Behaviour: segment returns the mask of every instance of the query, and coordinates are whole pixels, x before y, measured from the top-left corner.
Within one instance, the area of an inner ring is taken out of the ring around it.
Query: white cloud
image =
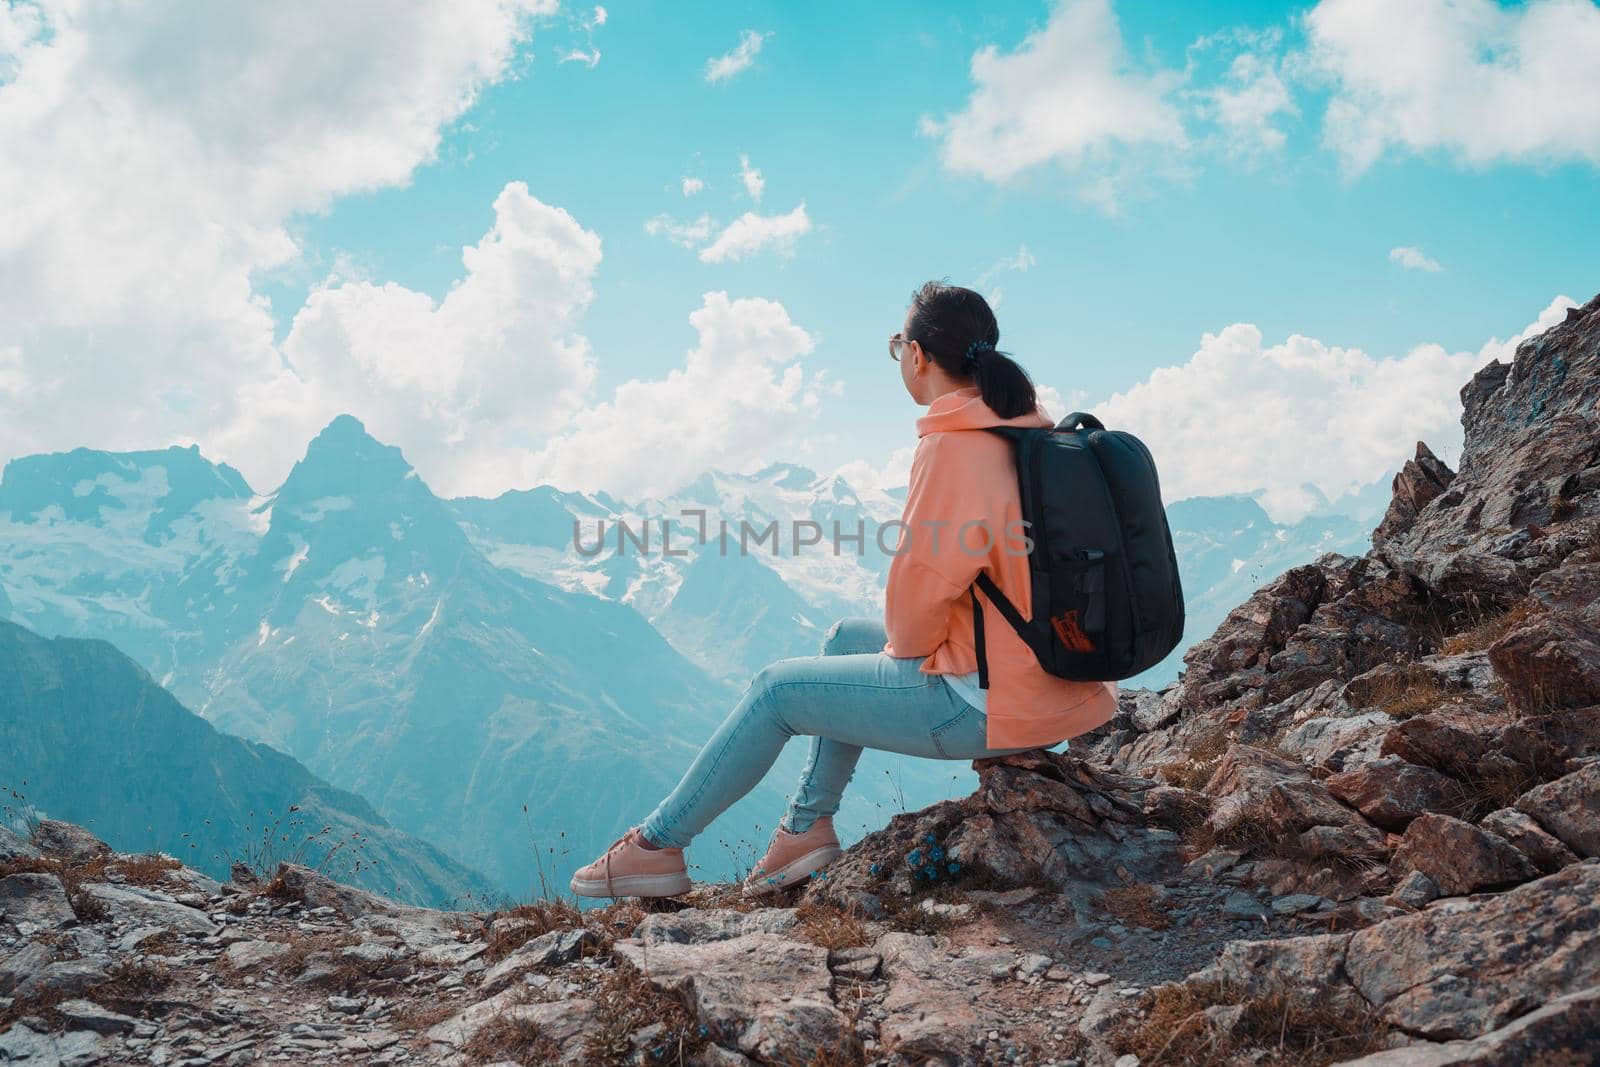
[[[882,465],[876,465],[863,460],[859,460],[844,464],[836,470],[835,475],[857,490],[888,490],[907,486],[916,446],[906,446],[893,451]]]
[[[976,281],[977,288],[988,288],[987,298],[992,308],[997,309],[1004,303],[1004,291],[1001,286],[990,284],[996,276],[1004,272],[1025,272],[1038,262],[1024,243],[1014,256],[998,261],[980,275]]]
[[[560,63],[575,62],[580,62],[592,69],[597,65],[601,58],[601,54],[597,47],[590,46],[589,50],[577,49],[571,49],[560,56]]]
[[[436,491],[453,494],[498,492],[524,475],[531,454],[528,437],[556,430],[580,409],[595,373],[589,345],[577,327],[593,296],[592,281],[601,259],[601,241],[564,211],[534,199],[522,182],[508,184],[494,202],[495,224],[478,244],[463,249],[464,276],[441,302],[394,283],[334,282],[314,291],[295,318],[281,351],[292,369],[248,396],[258,412],[256,449],[272,435],[300,443],[342,410],[356,413],[377,438],[400,445]]]
[[[704,262],[713,263],[737,261],[769,249],[786,256],[792,255],[796,241],[813,228],[803,202],[785,215],[763,216],[749,211],[726,227],[714,242],[700,250],[699,259]]]
[[[1170,72],[1143,74],[1130,70],[1109,0],[1062,0],[1044,28],[1029,35],[1015,51],[1002,54],[994,44],[980,49],[972,58],[970,72],[976,87],[962,110],[941,120],[923,119],[922,132],[939,138],[942,162],[950,170],[1003,183],[1034,167],[1053,162],[1069,172],[1089,175],[1086,193],[1102,200],[1108,195],[1104,174],[1116,150],[1143,146],[1182,147],[1186,139],[1178,113],[1165,96],[1180,80]]]
[[[743,183],[747,193],[753,201],[759,204],[764,191],[765,181],[761,171],[751,166],[748,155],[740,154],[740,178]]]
[[[686,248],[693,248],[702,244],[709,238],[715,224],[709,214],[703,214],[693,221],[687,222],[678,221],[665,214],[661,214],[645,222],[645,231],[652,236],[666,236],[675,243]]]
[[[1547,163],[1581,161],[1600,165],[1600,7],[1586,0],[1534,0],[1508,7],[1491,0],[1414,0],[1400,5],[1383,0],[1323,0],[1304,18],[1312,67],[1332,82],[1333,94],[1326,112],[1324,138],[1353,173],[1367,168],[1392,146],[1418,153],[1443,151],[1478,166],[1500,161]]]
[[[686,176],[682,178],[681,185],[682,193],[684,197],[692,197],[705,189],[705,182],[698,177]]]
[[[1476,370],[1493,359],[1509,360],[1518,342],[1559,322],[1573,301],[1563,296],[1553,301],[1530,327],[1509,341],[1491,340],[1477,351],[1449,352],[1437,344],[1423,344],[1398,357],[1380,358],[1294,334],[1281,344],[1264,346],[1259,328],[1242,322],[1203,337],[1199,348],[1185,364],[1157,369],[1135,386],[1089,408],[1108,426],[1135,432],[1150,447],[1160,467],[1164,495],[1169,502],[1190,496],[1265,491],[1260,501],[1277,520],[1293,521],[1317,503],[1303,485],[1310,482],[1330,499],[1377,479],[1408,456],[1417,440],[1426,440],[1436,452],[1459,448],[1461,442],[1459,389]]]
[[[1273,53],[1279,41],[1275,34],[1256,42],[1259,48],[1243,51],[1233,57],[1220,83],[1194,92],[1199,117],[1215,122],[1220,131],[1222,146],[1230,156],[1247,160],[1281,150],[1286,142],[1286,133],[1280,127],[1280,119],[1296,117],[1300,112],[1280,71],[1280,61]]]
[[[1420,248],[1409,246],[1401,246],[1390,249],[1389,256],[1390,261],[1408,269],[1430,272],[1440,272],[1443,268],[1438,262],[1425,254]]]
[[[738,45],[727,54],[707,60],[704,77],[707,82],[714,84],[728,80],[752,66],[768,37],[772,36],[771,32],[763,33],[748,29],[743,31]]]
[[[598,5],[594,7],[591,21],[591,25],[596,27],[605,25],[608,20],[608,10],[603,6]]]
[[[289,219],[325,209],[341,195],[402,184],[437,152],[443,128],[466,112],[484,86],[503,77],[529,30],[529,15],[553,12],[554,0],[367,0],[309,14],[292,4],[239,5],[191,2],[2,6],[6,83],[0,89],[0,159],[0,351],[8,351],[8,379],[28,382],[25,395],[0,394],[0,456],[78,446],[125,448],[194,439],[265,487],[286,472],[304,441],[267,433],[246,398],[279,383],[284,372],[268,301],[253,285],[263,275],[304,269]]]
[[[626,496],[669,494],[711,467],[753,469],[774,459],[792,457],[814,421],[825,378],[806,374],[801,360],[814,349],[814,338],[791,320],[783,305],[766,299],[730,299],[725,292],[709,292],[688,319],[698,334],[698,345],[687,354],[684,365],[655,380],[632,380],[618,387],[613,398],[578,415],[570,431],[550,442],[533,464],[537,479],[567,489],[604,489]]]

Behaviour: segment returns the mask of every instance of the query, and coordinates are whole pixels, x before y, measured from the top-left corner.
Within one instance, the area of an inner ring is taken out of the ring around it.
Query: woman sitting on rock
[[[1049,425],[1026,371],[1000,350],[997,320],[985,300],[973,290],[930,282],[915,293],[902,327],[888,342],[910,397],[929,411],[916,422],[918,437],[897,549],[889,570],[884,619],[845,619],[829,629],[819,656],[780,660],[758,672],[733,710],[696,757],[676,788],[652,813],[572,878],[571,890],[583,896],[671,896],[690,890],[683,851],[715,818],[758,784],[792,736],[813,738],[799,784],[766,852],[745,881],[751,891],[776,891],[806,879],[841,854],[831,822],[864,747],[935,759],[969,760],[1051,746],[1109,721],[1115,708],[1115,683],[1069,681],[1048,674],[987,598],[975,600],[968,592],[980,572],[986,572],[1026,617],[1031,613],[1029,567],[1012,444],[984,427]],[[983,610],[989,688],[980,688],[974,640],[974,603]]]

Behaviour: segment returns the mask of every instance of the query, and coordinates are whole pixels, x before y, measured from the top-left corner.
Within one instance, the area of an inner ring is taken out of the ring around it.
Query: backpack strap
[[[974,587],[969,586],[969,595],[973,608],[974,642],[978,665],[979,688],[985,692],[988,688],[988,672],[986,652],[985,632],[982,606],[977,597]]]
[[[986,573],[980,572],[969,592],[973,606],[974,644],[978,661],[979,687],[986,691],[988,687],[988,671],[983,611],[976,590],[981,589],[1016,631],[1025,641],[1029,641],[1030,624],[1024,619],[1011,601]]]

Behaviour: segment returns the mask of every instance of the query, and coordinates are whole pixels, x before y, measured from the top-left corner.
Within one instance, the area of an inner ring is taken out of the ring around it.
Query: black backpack
[[[1124,431],[1107,431],[1096,417],[1077,411],[1052,428],[989,427],[1014,443],[1022,512],[1032,544],[1030,566],[1033,619],[1025,619],[987,574],[980,573],[969,594],[972,598],[980,688],[989,688],[982,612],[976,593],[981,589],[1031,649],[1046,672],[1062,678],[1085,681],[1123,680],[1159,662],[1179,643],[1186,614],[1176,560],[1151,453],[1137,437]]]

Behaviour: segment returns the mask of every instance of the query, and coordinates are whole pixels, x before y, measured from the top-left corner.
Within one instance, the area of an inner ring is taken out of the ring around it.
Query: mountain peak
[[[398,447],[385,444],[372,436],[358,418],[348,414],[340,414],[310,441],[303,459],[296,464],[279,492],[279,496],[319,496],[337,493],[368,492],[375,487],[385,487],[413,475],[413,469]]]

